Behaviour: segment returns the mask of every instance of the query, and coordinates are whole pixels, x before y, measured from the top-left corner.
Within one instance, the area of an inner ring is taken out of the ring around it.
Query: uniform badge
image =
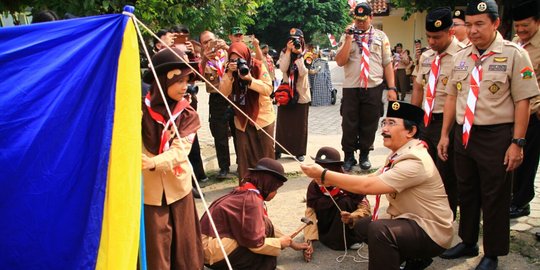
[[[494,94],[500,89],[495,83],[493,84],[488,88],[491,93]]]
[[[426,79],[422,79],[422,86],[425,86],[426,84]]]
[[[491,71],[496,71],[505,72],[507,68],[507,65],[489,65],[488,70]]]
[[[437,28],[441,27],[442,23],[442,21],[440,20],[436,20],[434,24],[435,27]]]
[[[486,11],[487,7],[487,4],[484,2],[480,2],[477,6],[477,10],[481,12],[482,12]]]
[[[444,77],[442,80],[443,85],[446,86],[446,85],[448,81],[448,77]]]
[[[527,67],[524,68],[520,71],[522,79],[531,79],[533,76],[533,72],[532,68],[527,66]]]
[[[215,78],[212,74],[209,78],[210,82],[211,81],[215,80]]]
[[[392,109],[396,111],[399,110],[400,106],[401,105],[397,102],[394,102],[392,105]]]
[[[357,13],[362,14],[364,11],[362,7],[360,7],[357,9]]]
[[[457,82],[456,87],[458,91],[461,91],[462,89],[462,83],[461,82]]]
[[[458,10],[455,11],[455,16],[460,16],[461,12]]]
[[[182,73],[180,69],[175,69],[173,70],[172,70],[167,73],[167,77],[168,79],[172,79],[175,75],[181,75],[181,73]]]
[[[507,62],[507,57],[494,57],[493,60],[494,58],[494,62],[501,63]]]

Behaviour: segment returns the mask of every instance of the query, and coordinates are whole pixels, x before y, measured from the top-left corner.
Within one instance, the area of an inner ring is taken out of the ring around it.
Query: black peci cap
[[[369,4],[365,2],[361,2],[363,3],[358,3],[354,9],[353,15],[355,20],[365,20],[370,16],[372,15],[372,10]]]
[[[414,105],[408,103],[396,101],[390,101],[388,105],[386,117],[399,118],[411,121],[421,126],[423,122],[424,112],[422,109]]]
[[[499,15],[498,10],[498,6],[495,0],[473,0],[467,4],[466,15],[492,14],[498,17]]]
[[[460,19],[464,21],[465,21],[465,11],[464,11],[461,9],[457,9],[453,11],[452,18],[455,18]]]
[[[447,29],[453,25],[452,14],[452,10],[448,7],[441,7],[430,10],[427,14],[425,23],[426,31],[431,32],[436,32],[441,31]]]
[[[531,17],[535,17],[536,19],[540,17],[540,5],[538,4],[538,0],[524,0],[522,1],[516,1],[512,7],[512,20],[516,21],[520,21]]]

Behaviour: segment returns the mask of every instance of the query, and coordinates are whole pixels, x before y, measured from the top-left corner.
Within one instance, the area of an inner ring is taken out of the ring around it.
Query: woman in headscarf
[[[257,161],[264,157],[274,158],[274,147],[273,139],[262,132],[259,127],[263,129],[273,137],[274,130],[275,114],[270,96],[273,90],[272,81],[270,76],[265,66],[258,60],[251,57],[251,52],[243,42],[233,42],[230,46],[228,51],[229,61],[227,65],[227,70],[223,76],[218,89],[233,102],[239,108],[258,124],[258,128],[240,112],[236,108],[234,119],[236,130],[237,159],[238,167],[239,179],[246,177],[248,172],[248,168],[254,167]]]
[[[304,239],[311,245],[304,253],[304,257],[306,261],[310,261],[312,257],[313,249],[312,241],[319,241],[329,248],[336,250],[345,250],[344,232],[347,247],[353,249],[358,249],[362,239],[356,235],[353,229],[348,226],[344,226],[339,209],[334,204],[330,196],[336,201],[342,211],[349,212],[352,219],[357,220],[371,214],[369,203],[363,194],[356,194],[336,187],[330,186],[323,187],[314,180],[309,185],[307,190],[306,205],[306,216],[316,223],[306,227],[304,231]],[[337,172],[344,173],[342,166],[343,162],[340,156],[339,151],[331,147],[322,147],[318,151],[314,159],[316,163],[329,170]]]
[[[144,202],[145,228],[147,248],[147,261],[149,269],[203,269],[203,253],[200,235],[200,227],[192,193],[191,170],[187,158],[196,133],[200,126],[199,118],[196,112],[190,105],[190,97],[186,92],[189,82],[195,80],[195,75],[190,68],[169,50],[162,50],[152,57],[152,64],[158,76],[158,81],[154,80],[153,73],[147,72],[142,80],[152,85],[144,100],[143,106],[142,129],[143,146],[142,165],[144,180]],[[164,104],[168,104],[173,115],[171,119]],[[158,85],[162,86],[165,96],[165,101],[161,96]],[[182,57],[186,55],[175,47],[173,50]],[[173,122],[178,128],[179,138],[175,132]],[[196,68],[198,63],[189,63]]]
[[[241,186],[236,188],[230,193],[215,200],[209,208],[225,250],[233,269],[238,270],[256,269],[261,270],[276,270],[277,258],[283,248],[290,247],[296,250],[306,249],[308,244],[293,242],[290,236],[284,235],[275,229],[267,213],[265,202],[274,199],[278,189],[287,181],[283,167],[279,162],[269,158],[259,160],[254,168],[250,168],[247,176],[243,181]],[[212,269],[229,269],[225,260],[206,212],[201,219],[202,236],[204,249],[205,265]]]
[[[308,68],[306,67],[303,56],[305,48],[304,36],[300,29],[292,28],[288,40],[286,47],[282,52],[279,61],[279,66],[283,74],[283,79],[282,83],[288,83],[297,97],[297,102],[291,102],[287,105],[278,107],[278,112],[276,134],[276,139],[285,149],[289,150],[292,155],[296,156],[299,161],[303,161],[306,153],[307,143],[309,102],[311,101],[311,96],[309,88]],[[282,153],[287,153],[284,149],[276,145],[276,158],[280,158]]]

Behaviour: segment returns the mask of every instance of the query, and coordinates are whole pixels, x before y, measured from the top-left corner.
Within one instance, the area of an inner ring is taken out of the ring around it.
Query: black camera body
[[[295,49],[297,50],[301,50],[302,46],[301,42],[299,38],[291,38],[293,44]]]
[[[353,34],[358,35],[363,34],[364,31],[354,28],[349,28],[346,30],[346,34],[353,35]]]
[[[237,69],[240,75],[245,76],[250,72],[250,69],[246,60],[242,58],[238,58],[237,61]]]

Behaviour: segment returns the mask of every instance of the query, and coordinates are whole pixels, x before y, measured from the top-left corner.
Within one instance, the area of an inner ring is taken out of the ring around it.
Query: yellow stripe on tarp
[[[107,187],[104,210],[103,225],[96,269],[136,269],[139,239],[141,204],[141,102],[140,94],[141,88],[139,53],[136,32],[132,20],[128,20],[126,25],[119,59],[116,90],[114,120],[111,149],[110,154]]]

